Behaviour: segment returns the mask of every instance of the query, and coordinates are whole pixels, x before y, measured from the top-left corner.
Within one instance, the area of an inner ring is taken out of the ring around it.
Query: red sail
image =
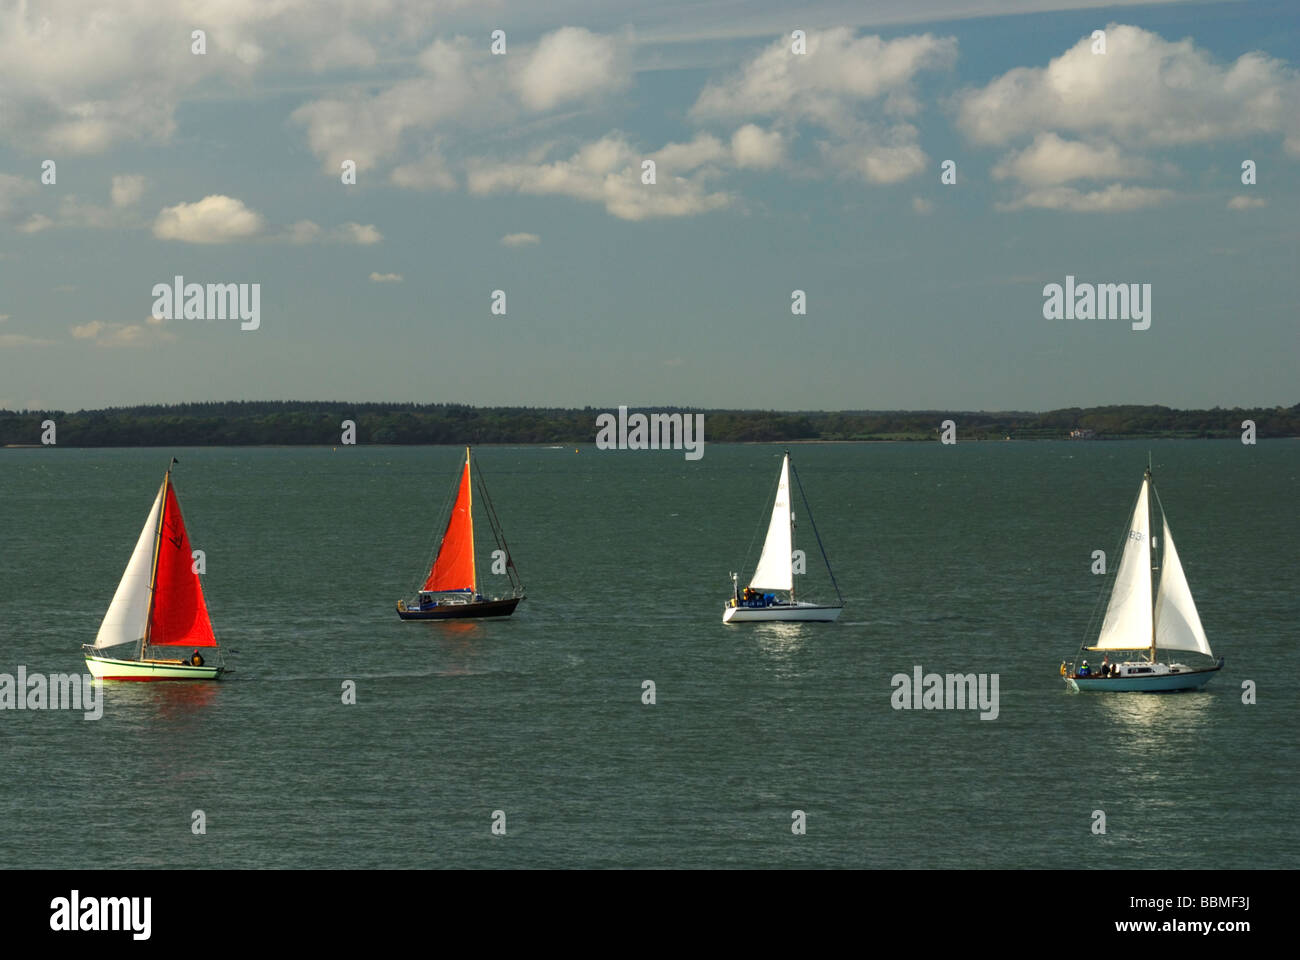
[[[424,591],[476,591],[476,580],[471,503],[470,464],[467,456],[458,494],[443,536],[439,552],[423,587]]]
[[[193,570],[192,550],[177,498],[169,482],[163,512],[163,527],[159,543],[149,639],[149,644],[197,647],[217,647],[198,575]]]

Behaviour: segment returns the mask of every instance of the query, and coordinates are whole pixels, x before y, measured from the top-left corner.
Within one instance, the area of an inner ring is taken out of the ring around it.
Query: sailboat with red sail
[[[466,447],[464,463],[456,482],[455,497],[446,526],[433,561],[415,600],[398,600],[397,614],[404,620],[434,620],[510,616],[524,596],[524,590],[481,473],[472,474],[470,449]],[[480,593],[475,554],[474,495],[475,479],[479,488],[481,504],[498,547],[493,560],[508,578],[511,588],[510,595],[489,597]]]
[[[82,645],[87,665],[93,677],[109,680],[161,680],[216,679],[224,669],[198,575],[195,571],[190,541],[171,476],[170,464],[133,552],[93,644]],[[216,651],[216,662],[209,662],[202,651]]]

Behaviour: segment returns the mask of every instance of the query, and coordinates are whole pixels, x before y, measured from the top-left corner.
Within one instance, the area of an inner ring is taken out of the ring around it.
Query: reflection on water
[[[1213,731],[1211,712],[1215,699],[1211,692],[1192,692],[1156,694],[1136,693],[1104,694],[1096,698],[1101,715],[1119,734],[1115,742],[1107,745],[1107,751],[1117,751],[1132,768],[1139,781],[1154,776],[1151,761],[1158,756],[1195,751]]]
[[[211,750],[221,748],[213,740],[212,724],[219,719],[219,711],[212,709],[223,695],[222,681],[100,682],[100,695],[104,698],[104,722],[124,724],[122,732],[128,734],[118,745],[141,759],[154,783],[185,780],[204,775],[212,763]]]
[[[467,675],[476,672],[471,668],[481,651],[480,644],[488,638],[488,632],[483,622],[462,620],[427,624],[431,629],[433,645],[445,660],[439,673],[449,676]]]
[[[746,627],[754,631],[754,636],[759,652],[775,667],[775,675],[780,678],[789,678],[799,675],[805,666],[800,656],[815,632],[816,624],[791,622],[759,622]]]
[[[1202,726],[1208,726],[1210,708],[1214,701],[1214,695],[1206,690],[1164,693],[1113,693],[1098,697],[1103,714],[1109,721],[1127,729],[1136,736],[1158,730],[1174,730],[1185,733],[1193,733]]]
[[[111,682],[96,681],[105,705],[105,711],[126,710],[139,711],[144,719],[154,724],[181,729],[194,725],[201,720],[205,708],[209,707],[219,695],[220,681],[202,681],[182,680],[173,682]]]

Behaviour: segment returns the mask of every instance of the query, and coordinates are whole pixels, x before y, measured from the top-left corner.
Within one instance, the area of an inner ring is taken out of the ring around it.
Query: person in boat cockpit
[[[1091,671],[1086,660],[1083,660],[1080,668],[1078,671],[1077,676],[1082,677],[1087,677],[1091,675]]]

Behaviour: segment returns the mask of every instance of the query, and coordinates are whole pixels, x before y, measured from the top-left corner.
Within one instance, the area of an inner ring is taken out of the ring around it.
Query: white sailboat
[[[165,680],[216,679],[224,669],[222,662],[207,663],[199,649],[218,648],[198,576],[193,569],[191,545],[171,479],[169,467],[94,643],[82,646],[88,670],[97,679],[146,681]],[[192,650],[186,658],[163,656],[179,647]]]
[[[1214,656],[1197,611],[1148,465],[1131,519],[1119,567],[1096,644],[1084,649],[1105,654],[1105,663],[1090,667],[1086,659],[1076,668],[1073,662],[1061,665],[1061,674],[1072,690],[1103,690],[1125,692],[1155,692],[1197,689],[1205,685],[1224,665],[1221,656],[1212,665],[1195,667],[1179,662],[1158,662],[1156,648],[1197,653],[1213,660]],[[1110,662],[1110,652],[1147,650],[1147,659]],[[1161,536],[1152,538],[1152,497],[1160,515]]]
[[[843,602],[823,547],[821,551],[837,595],[838,603],[831,605],[797,600],[795,596],[794,575],[794,547],[795,515],[791,508],[790,476],[793,466],[786,450],[779,477],[776,495],[765,541],[756,570],[747,587],[742,591],[739,586],[737,573],[732,572],[733,596],[724,604],[723,623],[754,621],[835,621],[842,610]],[[795,475],[808,518],[821,549],[821,541],[796,472]],[[777,591],[788,593],[788,599],[782,600],[775,595]]]

